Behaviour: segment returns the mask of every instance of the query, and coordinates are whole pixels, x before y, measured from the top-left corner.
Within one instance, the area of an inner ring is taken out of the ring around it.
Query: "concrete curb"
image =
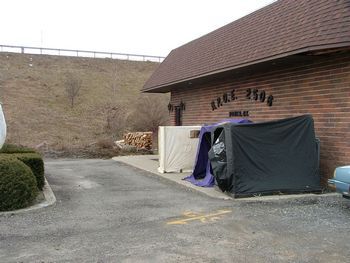
[[[132,156],[123,156],[113,157],[112,160],[125,164],[150,173],[168,181],[174,183],[178,185],[194,191],[212,198],[224,200],[233,200],[236,202],[265,202],[283,200],[302,198],[310,198],[323,197],[337,195],[336,193],[318,194],[309,193],[301,194],[270,195],[250,197],[240,198],[234,198],[227,194],[223,193],[215,187],[212,188],[199,187],[181,179],[190,174],[182,173],[159,173],[157,169],[157,162],[154,161],[157,156],[155,155],[134,155]]]
[[[45,199],[43,202],[25,208],[12,211],[0,212],[0,216],[3,215],[11,215],[24,213],[35,210],[50,206],[56,203],[56,198],[48,182],[45,177],[45,184],[42,191]]]
[[[312,198],[320,197],[335,196],[339,194],[335,193],[320,193],[322,194],[309,193],[301,194],[303,193],[299,194],[288,194],[274,195],[256,196],[252,197],[236,198],[233,200],[240,202],[254,202],[258,201],[261,202],[265,202],[283,200],[293,199],[300,198],[309,198],[314,197]]]

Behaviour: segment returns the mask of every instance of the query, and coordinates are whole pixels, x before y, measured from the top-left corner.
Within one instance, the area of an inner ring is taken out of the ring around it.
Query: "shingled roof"
[[[172,85],[214,74],[258,63],[309,51],[313,51],[331,48],[350,47],[350,0],[279,0],[246,16],[173,50],[160,65],[145,84],[142,91],[147,92],[168,91]]]

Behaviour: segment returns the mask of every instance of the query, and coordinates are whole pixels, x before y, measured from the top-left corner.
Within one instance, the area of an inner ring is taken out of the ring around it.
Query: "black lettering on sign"
[[[229,117],[244,117],[242,116],[246,117],[249,116],[249,111],[231,111],[233,112],[229,112]]]
[[[235,90],[234,88],[231,92],[231,100],[233,101],[237,99],[236,95],[235,94]]]
[[[265,90],[261,91],[260,96],[260,101],[263,102],[265,101],[266,95],[265,91],[263,91]]]
[[[217,107],[221,107],[223,104],[220,96],[219,98],[218,96],[217,101]]]
[[[271,95],[269,95],[267,99],[267,104],[270,108],[273,104],[274,97]]]
[[[251,88],[248,88],[246,91],[246,98],[249,99],[251,98],[251,94],[252,92]]]
[[[211,101],[211,107],[213,112],[215,109],[217,109],[216,104],[215,106],[215,101]]]
[[[224,93],[223,96],[223,102],[225,103],[229,102],[229,98],[227,93]]]
[[[253,98],[254,100],[258,100],[258,89],[253,89]]]
[[[255,88],[254,89],[250,88],[246,88],[246,99],[248,99],[262,102],[262,103],[266,101],[268,106],[271,107],[273,104],[274,98],[272,94],[268,96],[264,90],[259,90]],[[236,95],[235,89],[232,89],[231,92],[225,93],[223,93],[222,97],[218,97],[212,101],[211,102],[211,107],[213,111],[221,107],[225,102],[225,104],[229,102],[237,100],[238,98]]]

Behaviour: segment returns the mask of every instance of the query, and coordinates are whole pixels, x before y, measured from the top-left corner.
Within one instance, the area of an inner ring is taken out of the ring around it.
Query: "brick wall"
[[[249,111],[249,118],[255,122],[284,118],[305,114],[310,114],[314,117],[316,135],[321,141],[321,172],[324,184],[326,178],[331,177],[336,166],[350,164],[350,52],[334,55],[318,56],[311,62],[288,66],[270,71],[266,70],[245,75],[213,81],[192,87],[171,91],[171,104],[178,105],[182,100],[187,107],[183,113],[183,125],[198,125],[211,123],[228,118],[229,111]],[[273,104],[270,108],[266,103],[245,98],[249,88],[253,89],[264,90],[267,98],[271,93],[274,97]],[[234,88],[237,100],[226,103],[221,107],[213,111],[210,103],[218,97],[222,97],[223,93],[229,92]],[[171,117],[174,125],[174,111]]]

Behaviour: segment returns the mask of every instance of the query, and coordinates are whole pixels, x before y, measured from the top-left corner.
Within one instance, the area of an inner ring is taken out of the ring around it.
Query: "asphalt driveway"
[[[261,201],[225,200],[213,199],[160,179],[153,175],[111,160],[48,160],[46,164],[47,178],[57,198],[56,205],[24,214],[0,215],[0,262],[200,262],[348,262],[350,257],[350,201],[343,199],[338,195],[305,197],[295,199]]]

